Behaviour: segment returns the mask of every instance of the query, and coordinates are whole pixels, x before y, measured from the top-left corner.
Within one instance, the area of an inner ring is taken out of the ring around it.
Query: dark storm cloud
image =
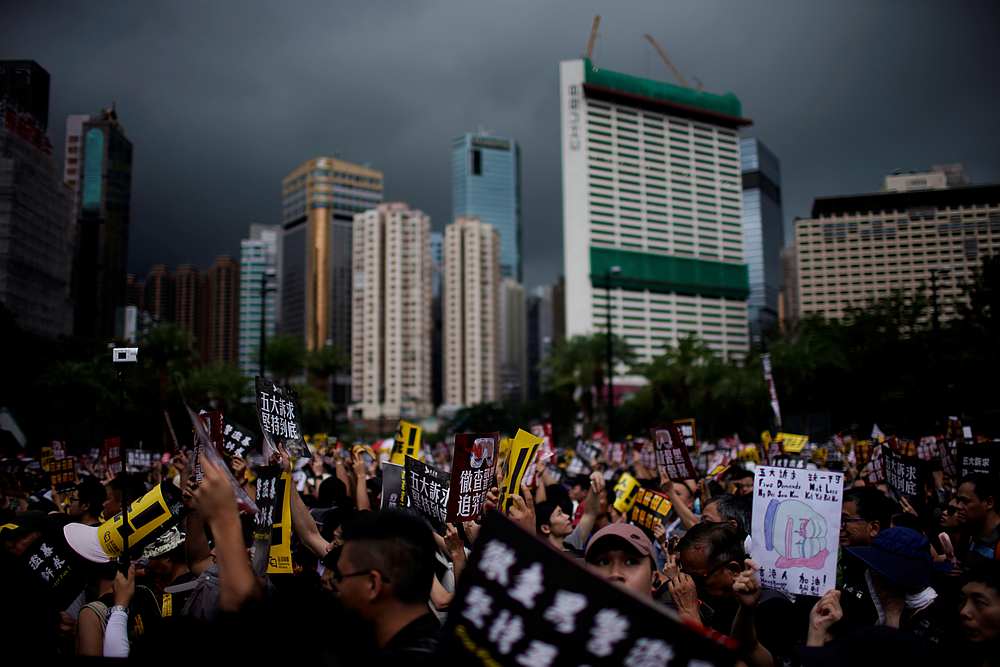
[[[551,281],[562,271],[558,62],[581,55],[594,13],[604,16],[594,60],[599,66],[669,80],[668,72],[640,36],[649,31],[662,42],[681,71],[704,82],[707,91],[735,91],[755,125],[749,131],[770,146],[782,162],[786,219],[808,214],[814,196],[876,190],[887,171],[961,160],[975,181],[1000,181],[1000,133],[995,115],[1000,101],[998,13],[996,2],[685,2],[371,2],[163,2],[6,2],[0,17],[0,57],[34,58],[52,73],[51,137],[61,156],[65,115],[95,111],[115,99],[123,123],[136,148],[130,270],[142,274],[154,262],[208,264],[216,254],[235,254],[250,222],[278,223],[281,177],[305,159],[330,153],[384,169],[387,196],[426,210],[440,229],[450,215],[450,138],[481,126],[519,139],[523,150],[525,280],[530,285]]]

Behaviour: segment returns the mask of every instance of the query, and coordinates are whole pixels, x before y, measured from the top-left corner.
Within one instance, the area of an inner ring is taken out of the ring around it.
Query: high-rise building
[[[78,216],[75,232],[75,257],[73,271],[72,299],[75,307],[74,330],[77,335],[91,338],[108,339],[114,334],[116,321],[125,305],[126,273],[129,231],[132,166],[132,145],[126,137],[113,106],[82,123],[80,162],[82,169],[79,186]]]
[[[31,61],[0,61],[0,302],[10,311],[21,328],[37,335],[55,337],[71,333],[72,307],[69,297],[69,268],[72,256],[70,237],[72,203],[70,191],[62,182],[58,166],[51,156],[51,146],[45,133],[48,113],[49,79],[47,71]]]
[[[431,231],[430,236],[430,254],[432,266],[432,320],[433,324],[432,337],[432,400],[434,406],[442,405],[443,399],[443,303],[442,293],[444,240],[443,233],[438,231]]]
[[[278,259],[281,228],[277,226],[250,225],[249,238],[241,240],[239,320],[239,363],[241,372],[248,377],[260,375],[260,352],[262,337],[266,340],[274,336],[276,330],[279,294],[279,280]]]
[[[84,114],[72,114],[67,116],[64,149],[63,181],[70,187],[73,194],[73,220],[77,220],[79,213],[79,191],[82,174],[82,165],[81,161],[82,153],[83,124],[89,120],[91,116]]]
[[[797,268],[797,258],[796,247],[794,243],[783,248],[781,254],[783,281],[779,302],[779,324],[783,326],[793,324],[797,321],[800,310],[799,303]]]
[[[556,340],[556,325],[561,320],[557,316],[555,299],[558,288],[558,284],[538,287],[528,296],[526,308],[527,312],[527,334],[528,400],[538,399],[542,393],[543,378],[542,365],[549,355]]]
[[[203,321],[207,322],[207,354],[201,358],[203,362],[220,362],[235,366],[238,362],[238,347],[237,340],[239,309],[240,266],[230,256],[218,256],[206,273],[202,285],[203,302],[208,316]]]
[[[748,273],[743,254],[741,227],[741,186],[738,129],[751,122],[742,117],[741,102],[732,94],[718,95],[597,68],[588,59],[561,62],[561,106],[566,336],[607,331],[606,318],[610,307],[612,333],[625,338],[640,361],[649,361],[684,337],[694,334],[722,356],[740,358],[750,349],[747,322]]]
[[[527,366],[527,320],[525,294],[523,286],[512,278],[502,278],[500,287],[499,316],[501,331],[500,342],[501,396],[505,401],[520,402],[526,400],[528,387]]]
[[[144,294],[142,302],[144,309],[156,323],[175,321],[175,299],[174,278],[164,264],[157,264],[152,267],[148,273],[144,282]]]
[[[35,131],[39,131],[44,138],[48,125],[50,86],[50,77],[48,72],[36,62],[31,60],[0,60],[0,115],[12,114],[16,117],[30,118]]]
[[[145,280],[140,278],[134,274],[129,273],[126,278],[126,299],[127,305],[136,307],[142,311],[144,304]]]
[[[819,315],[829,318],[841,318],[849,306],[861,306],[899,291],[905,295],[923,294],[932,305],[937,298],[942,321],[954,317],[956,302],[964,296],[963,284],[970,282],[985,256],[1000,254],[1000,185],[947,185],[965,182],[950,165],[951,176],[943,171],[918,174],[895,174],[887,177],[885,191],[869,194],[816,198],[810,217],[795,222],[796,283],[799,303],[798,316]]]
[[[782,282],[781,252],[784,246],[784,229],[781,199],[781,185],[779,160],[758,138],[746,137],[740,141],[740,152],[742,179],[742,221],[744,254],[748,267],[750,290],[748,309],[751,336],[756,342],[762,334],[777,323],[779,298]]]
[[[449,406],[465,406],[498,400],[500,396],[500,331],[499,302],[500,270],[499,266],[500,240],[496,229],[476,218],[461,217],[446,227],[444,237],[444,403]]]
[[[428,216],[401,203],[389,203],[356,215],[354,219],[354,257],[352,349],[351,358],[352,413],[365,420],[395,420],[401,418],[425,418],[433,413],[431,370],[431,332],[432,269],[430,251],[430,220]]]
[[[187,332],[203,357],[207,356],[208,352],[207,319],[207,311],[202,307],[203,293],[202,282],[203,276],[197,268],[189,264],[179,265],[174,274],[175,298],[175,309],[174,320],[179,328]]]
[[[476,217],[497,229],[501,244],[500,259],[502,276],[522,281],[521,203],[520,148],[514,140],[481,132],[467,134],[452,140],[453,220],[462,217]]]
[[[306,161],[284,178],[282,190],[283,196],[279,328],[284,333],[300,336],[309,351],[333,344],[348,358],[351,349],[352,259],[352,237],[354,215],[373,208],[382,201],[383,176],[381,171],[335,158],[321,157]],[[335,377],[334,401],[345,404],[350,400],[349,375]]]

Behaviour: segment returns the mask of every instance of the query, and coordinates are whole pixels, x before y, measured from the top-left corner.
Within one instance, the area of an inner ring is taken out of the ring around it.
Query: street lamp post
[[[613,442],[614,406],[614,365],[612,336],[613,338],[611,308],[611,278],[620,274],[621,270],[619,266],[612,266],[605,272],[606,302],[606,361],[607,367],[606,400],[608,438],[609,442]]]
[[[265,373],[266,333],[266,303],[268,291],[274,291],[274,288],[268,286],[268,279],[275,277],[275,272],[273,268],[263,268],[261,275],[261,284],[260,289],[261,299],[260,322],[259,361],[259,375],[263,377]]]

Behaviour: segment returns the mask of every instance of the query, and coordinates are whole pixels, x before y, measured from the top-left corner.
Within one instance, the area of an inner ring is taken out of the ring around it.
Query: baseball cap
[[[45,512],[37,510],[29,510],[29,511],[17,513],[11,520],[0,525],[0,537],[4,538],[17,539],[33,532],[43,532],[47,526],[47,516]]]
[[[593,535],[588,544],[584,558],[589,561],[592,555],[596,552],[596,548],[599,543],[606,543],[612,540],[625,543],[643,556],[651,557],[654,550],[649,539],[642,530],[631,524],[625,523],[614,523],[606,526]]]

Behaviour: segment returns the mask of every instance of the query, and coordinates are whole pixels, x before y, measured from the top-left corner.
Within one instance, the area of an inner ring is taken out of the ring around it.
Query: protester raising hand
[[[674,567],[672,577],[668,579],[668,588],[677,610],[682,619],[700,623],[699,602],[696,584],[691,576],[678,570]]]
[[[807,635],[806,646],[813,647],[823,647],[830,639],[830,627],[844,616],[840,603],[841,591],[832,588],[824,594],[813,607],[810,613],[808,634]]]
[[[521,494],[511,496],[511,504],[508,515],[513,521],[529,532],[534,532],[536,527],[534,503],[531,492],[527,485],[522,484],[521,489]]]
[[[257,592],[258,583],[249,564],[239,519],[236,498],[225,472],[214,464],[207,456],[202,459],[203,480],[193,494],[195,508],[208,524],[215,539],[215,552],[219,570],[219,607],[226,611],[236,611],[252,596]]]
[[[135,581],[135,566],[130,564],[127,576],[120,571],[116,575],[113,585],[114,603],[117,606],[128,607],[135,593],[136,584]]]
[[[750,559],[744,560],[744,569],[735,578],[733,584],[733,590],[739,602],[745,607],[754,607],[759,601],[761,594],[761,588],[760,581],[757,574],[759,567],[757,563]]]

